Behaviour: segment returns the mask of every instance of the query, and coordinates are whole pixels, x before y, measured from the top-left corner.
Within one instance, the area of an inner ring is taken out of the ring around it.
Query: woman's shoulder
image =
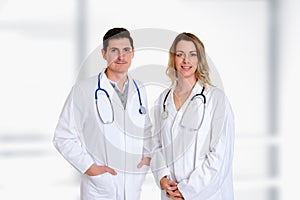
[[[223,89],[217,87],[211,86],[209,86],[208,89],[207,94],[208,102],[210,102],[215,105],[222,106],[224,106],[224,108],[230,108],[231,111],[231,107],[230,102],[228,98]]]
[[[224,90],[218,87],[213,86],[209,85],[206,87],[206,91],[207,95],[218,98],[224,98],[225,96]]]
[[[165,98],[166,98],[167,94],[168,96],[171,90],[170,88],[167,88],[165,89],[160,93],[155,102],[155,104],[161,104],[161,101],[162,103]]]

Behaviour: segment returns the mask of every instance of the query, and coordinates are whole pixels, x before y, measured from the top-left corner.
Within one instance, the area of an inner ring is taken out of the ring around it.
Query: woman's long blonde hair
[[[174,60],[175,60],[176,52],[176,47],[179,41],[184,40],[193,42],[196,48],[198,60],[197,68],[195,74],[197,80],[205,87],[208,85],[212,85],[209,74],[209,67],[206,59],[205,48],[203,44],[198,37],[191,33],[182,32],[184,33],[179,34],[174,40],[170,48],[169,53],[169,57],[168,66],[166,72],[168,76],[169,76],[172,82],[173,85],[177,78],[177,77],[175,65]]]

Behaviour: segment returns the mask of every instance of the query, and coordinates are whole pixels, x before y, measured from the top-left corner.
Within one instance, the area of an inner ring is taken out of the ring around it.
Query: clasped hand
[[[160,181],[161,188],[166,191],[166,195],[167,197],[172,199],[173,200],[182,200],[184,199],[180,191],[178,190],[177,183],[170,180],[166,177],[163,177]]]

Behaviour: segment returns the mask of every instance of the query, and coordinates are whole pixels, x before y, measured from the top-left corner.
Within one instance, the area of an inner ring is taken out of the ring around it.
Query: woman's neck
[[[177,91],[179,93],[184,94],[182,93],[187,93],[191,92],[191,91],[195,85],[197,81],[196,78],[192,78],[194,79],[178,79],[175,91]]]
[[[193,80],[183,79],[180,80],[180,78],[177,82],[176,89],[175,87],[174,94],[174,103],[177,111],[178,111],[187,99],[191,93],[191,92],[197,81],[195,80],[197,79]]]

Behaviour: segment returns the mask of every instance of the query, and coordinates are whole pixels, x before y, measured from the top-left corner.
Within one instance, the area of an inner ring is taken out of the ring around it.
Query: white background
[[[299,136],[297,115],[299,111],[299,67],[300,25],[298,12],[300,4],[297,0],[278,0],[278,32],[270,32],[271,0],[168,0],[162,1],[154,0],[145,2],[136,0],[128,1],[99,1],[93,0],[83,1],[67,0],[63,1],[13,0],[0,0],[0,89],[1,93],[0,118],[0,199],[79,199],[79,175],[55,150],[51,142],[57,120],[65,100],[81,69],[81,64],[101,43],[104,34],[109,28],[120,26],[132,30],[148,28],[170,30],[178,33],[185,31],[194,33],[204,42],[208,54],[213,61],[221,77],[225,91],[233,107],[236,121],[236,143],[234,165],[235,193],[236,199],[243,200],[252,199],[261,200],[297,199],[300,162],[297,157]],[[136,67],[147,64],[155,64],[166,65],[167,60],[164,53],[144,50],[136,53],[134,63]],[[143,188],[142,199],[159,199],[159,192],[150,173]],[[155,98],[157,88],[149,87],[150,104]],[[274,90],[277,104],[274,111],[272,106]],[[277,120],[273,131],[272,113],[276,115]],[[270,76],[272,70],[276,70],[278,74],[274,77]],[[277,44],[276,49],[270,49],[272,42]],[[276,62],[276,66],[270,66],[272,60]],[[276,84],[272,85],[270,80],[277,80]],[[276,52],[276,58],[269,56]],[[275,35],[276,41],[270,40]]]

